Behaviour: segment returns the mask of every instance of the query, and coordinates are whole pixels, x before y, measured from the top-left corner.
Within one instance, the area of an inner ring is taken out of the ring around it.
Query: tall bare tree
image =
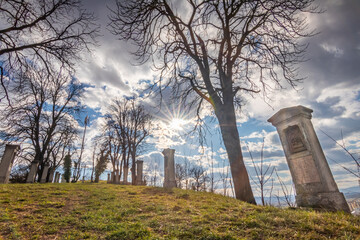
[[[114,170],[119,171],[123,170],[123,174],[124,182],[127,183],[128,172],[130,164],[130,158],[131,160],[131,168],[132,184],[135,184],[136,178],[136,158],[140,152],[141,148],[144,143],[144,141],[149,134],[151,119],[151,115],[146,112],[143,106],[136,104],[134,100],[125,99],[123,100],[114,100],[109,107],[109,111],[107,115],[107,119],[105,131],[105,140],[112,151],[110,155]],[[121,161],[119,161],[120,155],[121,157]]]
[[[22,83],[14,82],[15,87],[10,89],[13,93],[13,104],[2,111],[1,126],[2,128],[1,135],[5,141],[20,141],[29,145],[29,151],[32,158],[31,161],[39,162],[38,177],[39,182],[45,163],[49,162],[50,154],[50,148],[54,148],[58,144],[65,139],[69,132],[74,132],[75,121],[72,115],[78,112],[81,108],[79,101],[83,91],[83,87],[77,83],[68,74],[56,73],[48,74],[47,70],[28,65],[27,70],[19,76],[13,81],[20,81]]]
[[[126,1],[116,0],[116,6],[110,16],[112,33],[118,36],[120,40],[131,40],[138,48],[134,54],[141,64],[151,58],[155,66],[160,72],[160,76],[153,86],[157,89],[173,85],[174,96],[183,99],[188,99],[189,106],[197,106],[198,114],[204,102],[211,106],[219,122],[222,136],[227,152],[237,198],[251,203],[255,203],[248,176],[243,159],[238,130],[236,123],[236,106],[240,107],[246,94],[257,94],[261,92],[265,93],[269,89],[282,87],[283,80],[287,81],[291,86],[295,86],[298,80],[296,73],[296,63],[300,62],[306,46],[297,41],[303,37],[312,35],[307,29],[305,12],[315,12],[311,5],[314,0],[231,0],[227,1],[211,0],[189,0],[180,2],[168,0],[144,0],[140,2],[133,0]]]
[[[85,167],[81,165],[82,161],[82,155],[84,150],[85,144],[85,139],[87,127],[89,123],[89,118],[87,115],[84,120],[84,128],[82,140],[81,144],[80,153],[79,157],[75,160],[74,159],[74,164],[73,177],[72,182],[76,183],[80,178],[81,172],[81,167]]]
[[[46,69],[55,63],[62,65],[69,69],[73,69],[74,63],[81,58],[82,51],[87,50],[93,44],[98,33],[94,15],[87,12],[81,7],[81,0],[0,0],[0,58],[1,84],[5,93],[1,97],[8,96],[8,92],[7,85],[12,77],[7,78],[7,83],[3,75],[10,75],[22,69],[30,61]]]
[[[132,162],[131,161],[132,184],[135,185],[136,183],[136,158],[142,149],[140,147],[144,146],[145,140],[150,134],[151,122],[152,118],[150,114],[146,112],[143,106],[136,104],[133,100],[130,102],[129,115],[129,128],[127,132],[127,140],[129,149],[128,150],[130,154]]]

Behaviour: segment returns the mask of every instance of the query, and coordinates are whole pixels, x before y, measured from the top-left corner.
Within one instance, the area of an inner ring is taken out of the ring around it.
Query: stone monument
[[[47,173],[48,175],[48,170],[50,166],[47,162],[44,166],[41,178],[40,183],[46,183]]]
[[[27,177],[26,183],[34,183],[37,172],[39,162],[34,160],[31,164],[30,171]]]
[[[167,148],[168,149],[164,149],[162,153],[164,156],[164,188],[171,188],[176,187],[175,175],[175,171],[174,156],[175,151],[176,150]]]
[[[285,154],[296,190],[296,202],[299,207],[309,207],[325,209],[333,211],[336,210],[341,210],[346,212],[350,212],[349,208],[343,194],[339,192],[337,185],[334,179],[314,129],[311,120],[313,110],[302,106],[296,106],[282,109],[272,116],[268,121],[272,123],[277,129]]]
[[[143,162],[142,160],[138,160],[136,161],[137,167],[136,165],[137,169],[136,167],[137,171],[136,180],[136,185],[143,185]]]
[[[55,170],[54,170],[52,166],[49,170],[50,173],[49,174],[48,182],[51,183],[53,182]]]
[[[1,160],[0,167],[0,183],[8,183],[10,174],[14,159],[16,155],[17,150],[21,147],[18,145],[7,144],[5,147],[5,150]]]
[[[55,172],[55,174],[54,183],[58,183],[59,179],[59,172]]]

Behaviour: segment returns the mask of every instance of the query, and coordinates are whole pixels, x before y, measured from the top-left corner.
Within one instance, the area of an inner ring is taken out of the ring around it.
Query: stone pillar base
[[[342,211],[350,213],[350,210],[348,205],[342,192],[326,192],[325,193],[305,194],[297,195],[296,198],[296,202],[299,207],[308,207],[327,210],[332,211]]]

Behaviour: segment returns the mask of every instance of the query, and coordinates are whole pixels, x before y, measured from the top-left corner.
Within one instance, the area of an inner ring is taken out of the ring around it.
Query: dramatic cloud
[[[290,177],[286,162],[276,130],[266,121],[281,108],[302,105],[313,109],[313,123],[326,155],[330,158],[336,159],[348,167],[354,166],[345,156],[344,151],[325,135],[320,130],[339,140],[342,132],[345,144],[353,151],[360,148],[360,66],[360,1],[356,0],[339,1],[335,0],[318,0],[319,7],[325,11],[320,14],[309,15],[309,27],[318,32],[315,36],[304,40],[310,44],[306,54],[307,61],[299,65],[299,75],[307,78],[295,90],[286,85],[286,89],[269,93],[268,96],[246,97],[247,105],[237,113],[239,130],[242,142],[247,144],[252,152],[256,163],[258,163],[264,137],[264,156],[267,162],[275,166],[285,181],[290,183]],[[131,54],[134,48],[130,43],[117,40],[107,29],[108,17],[114,1],[83,0],[84,6],[98,15],[102,36],[92,54],[78,69],[76,77],[82,82],[89,85],[84,100],[85,104],[100,115],[105,113],[106,106],[111,98],[134,95],[139,96],[139,88],[144,89],[147,81],[151,81],[156,77],[156,73],[152,72],[150,67],[151,63],[139,66],[134,65],[135,61]],[[207,135],[205,150],[198,149],[197,135],[183,136],[181,131],[172,130],[169,121],[165,119],[168,113],[160,112],[156,121],[153,136],[147,141],[154,148],[142,156],[145,161],[145,168],[149,175],[160,174],[161,169],[154,170],[154,165],[159,166],[163,165],[162,149],[166,147],[176,148],[176,158],[181,161],[186,158],[194,162],[214,157],[216,172],[224,171],[223,160],[227,159],[216,120],[209,123],[211,134]],[[357,184],[353,177],[344,170],[341,166],[330,161],[331,167],[340,188],[347,188]],[[90,126],[88,135],[89,139],[97,134],[100,126],[101,117]],[[149,98],[144,100],[149,109],[158,106],[161,101],[157,98]],[[245,160],[251,175],[255,172],[244,144]],[[189,129],[195,124],[191,115],[185,128]],[[212,112],[208,107],[201,112],[204,118]],[[169,102],[165,100],[164,105],[170,109],[174,108]],[[86,156],[91,157],[91,148],[89,144]],[[181,11],[181,1],[176,1],[177,7]],[[214,155],[211,155],[210,144],[213,144]],[[166,92],[165,99],[171,95]]]

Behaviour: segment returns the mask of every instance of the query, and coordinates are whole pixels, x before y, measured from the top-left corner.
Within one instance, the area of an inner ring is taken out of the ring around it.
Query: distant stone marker
[[[346,212],[350,212],[349,208],[343,194],[339,192],[337,185],[334,179],[318,139],[311,122],[312,114],[313,110],[302,106],[297,106],[288,108],[281,109],[268,120],[276,127],[283,147],[296,190],[296,202],[299,207],[311,207],[332,210],[342,210]]]
[[[5,147],[5,150],[1,160],[0,167],[0,183],[5,183],[5,184],[9,182],[9,178],[10,174],[14,159],[16,155],[17,150],[21,147],[18,145],[7,144]]]
[[[48,182],[51,183],[53,182],[54,176],[55,171],[53,167],[52,166],[49,170],[50,173],[49,174]]]
[[[31,161],[30,171],[27,177],[26,183],[34,183],[38,167],[39,162],[37,161],[33,161],[32,163]]]
[[[107,183],[111,183],[111,174],[109,173],[108,172]]]
[[[44,167],[41,178],[40,183],[46,183],[46,179],[48,174],[48,170],[50,166],[47,162],[44,166]]]
[[[175,175],[175,171],[174,156],[175,151],[176,150],[167,148],[168,149],[164,149],[162,153],[164,156],[164,188],[171,188],[176,187]]]
[[[136,163],[137,167],[136,165],[137,172],[136,179],[136,185],[143,185],[143,161],[141,160],[137,160]]]

